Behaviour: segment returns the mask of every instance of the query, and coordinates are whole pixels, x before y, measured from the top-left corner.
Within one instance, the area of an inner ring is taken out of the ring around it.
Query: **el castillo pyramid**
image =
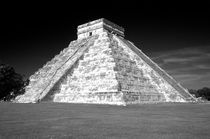
[[[124,38],[124,29],[121,27],[103,18],[78,26],[77,31],[77,40],[71,42],[68,47],[63,50],[50,61],[30,77],[30,82],[26,89],[25,94],[16,97],[16,102],[25,103],[34,103],[42,101],[77,103],[84,103],[107,104],[121,105],[141,103],[164,102],[191,102],[196,100],[191,94],[155,63],[132,43]]]

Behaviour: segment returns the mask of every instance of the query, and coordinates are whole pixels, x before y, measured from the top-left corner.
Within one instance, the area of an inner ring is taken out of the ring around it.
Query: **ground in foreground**
[[[187,138],[191,139],[196,138],[210,138],[210,104],[148,104],[125,106],[96,105],[86,104],[68,104],[50,103],[28,104],[0,103],[0,138],[92,138],[142,138],[144,139],[149,138]]]

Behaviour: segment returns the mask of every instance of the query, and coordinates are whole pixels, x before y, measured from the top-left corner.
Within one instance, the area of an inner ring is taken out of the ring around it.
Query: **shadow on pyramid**
[[[178,83],[155,63],[132,43],[124,38],[124,29],[121,27],[103,18],[98,20],[97,20],[78,26],[77,31],[78,39],[71,42],[69,46],[62,51],[33,75],[30,78],[30,82],[26,89],[25,94],[16,97],[15,101],[21,103],[34,103],[42,101],[77,103],[111,104],[116,105],[136,104],[141,103],[172,102],[191,102],[196,100],[189,92]]]

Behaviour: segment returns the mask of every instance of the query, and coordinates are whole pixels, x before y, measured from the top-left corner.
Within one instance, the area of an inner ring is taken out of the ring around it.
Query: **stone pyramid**
[[[15,101],[22,103],[34,103],[42,101],[62,102],[73,103],[87,103],[108,104],[121,105],[141,103],[166,102],[187,102],[196,101],[196,99],[184,88],[148,57],[131,42],[124,38],[124,29],[121,27],[103,18],[78,26],[77,31],[78,39],[71,42],[69,46],[62,51],[33,75],[30,78],[30,82],[26,89],[25,94],[17,97]]]

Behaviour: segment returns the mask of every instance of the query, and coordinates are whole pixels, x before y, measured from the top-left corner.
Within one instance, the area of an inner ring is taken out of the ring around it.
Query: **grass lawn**
[[[196,138],[210,138],[210,104],[147,104],[124,106],[97,105],[89,104],[73,104],[51,103],[27,104],[0,103],[0,138],[74,138],[117,138],[123,138],[127,139],[140,138],[144,139],[149,138],[154,139],[161,138],[187,138],[191,139]]]

